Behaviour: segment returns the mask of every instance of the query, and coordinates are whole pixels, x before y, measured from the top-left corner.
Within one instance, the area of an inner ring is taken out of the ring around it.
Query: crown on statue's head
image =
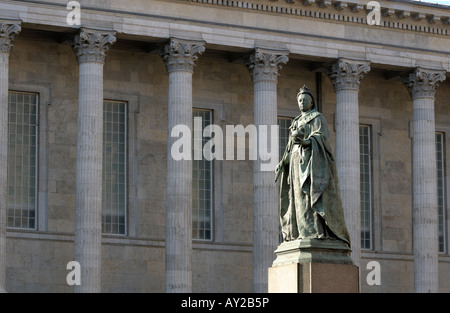
[[[304,86],[300,88],[298,95],[297,93],[297,98],[302,94],[308,94],[313,100],[313,96],[310,89],[305,85]]]
[[[305,85],[302,87],[301,86],[299,93],[298,93],[299,95],[304,93],[311,94],[311,92],[309,88]]]

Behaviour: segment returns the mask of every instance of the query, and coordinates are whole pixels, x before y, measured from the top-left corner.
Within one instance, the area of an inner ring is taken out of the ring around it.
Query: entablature
[[[197,4],[236,8],[254,11],[265,12],[272,14],[282,14],[290,16],[303,16],[321,19],[339,21],[350,23],[367,24],[367,15],[376,8],[371,3],[375,2],[379,4],[380,16],[380,25],[377,27],[382,27],[445,35],[450,35],[450,29],[449,25],[450,15],[450,6],[428,4],[414,1],[387,1],[351,0],[342,1],[332,0],[249,0],[245,1],[223,0],[179,0],[182,1]]]
[[[15,1],[1,0],[0,5],[0,16],[6,14],[11,18],[21,19],[23,30],[37,30],[55,33],[61,43],[67,35],[72,36],[78,32],[80,27],[108,29],[113,30],[117,33],[118,44],[114,45],[113,49],[118,49],[123,41],[132,41],[148,52],[154,50],[171,37],[204,41],[206,49],[228,52],[234,54],[230,59],[238,59],[240,54],[244,54],[256,48],[266,48],[290,51],[290,59],[303,60],[316,63],[328,62],[340,57],[345,57],[370,61],[374,68],[399,71],[419,66],[450,71],[450,30],[447,24],[435,23],[441,31],[433,33],[430,24],[419,16],[415,19],[407,18],[412,23],[410,28],[403,27],[398,16],[390,16],[396,21],[391,24],[399,29],[394,29],[381,26],[370,26],[363,22],[367,13],[362,1],[354,0],[338,10],[332,0],[329,4],[315,0],[311,0],[307,3],[298,1],[294,2],[262,0],[235,1],[227,0],[136,0],[130,3],[111,1],[107,5],[86,1],[82,8],[81,26],[70,26],[65,22],[68,11],[62,1]],[[450,12],[448,8],[419,6],[408,2],[394,1],[380,1],[381,5],[391,5],[390,10],[406,10],[406,7],[423,9],[420,16],[440,12],[441,16]],[[298,18],[292,12],[300,13],[307,18]],[[427,28],[431,33],[420,32],[420,27]],[[384,23],[392,23],[387,18]]]

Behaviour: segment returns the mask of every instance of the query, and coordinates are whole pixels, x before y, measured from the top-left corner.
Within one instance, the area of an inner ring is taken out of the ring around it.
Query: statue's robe
[[[350,240],[344,217],[344,213],[341,200],[335,162],[329,142],[329,132],[326,120],[317,110],[313,109],[294,119],[290,128],[291,133],[296,130],[301,130],[304,135],[304,140],[310,140],[311,144],[306,146],[294,143],[290,136],[283,159],[288,159],[290,163],[285,166],[281,175],[280,216],[284,241],[289,241],[306,238],[333,239],[343,240],[350,246]]]

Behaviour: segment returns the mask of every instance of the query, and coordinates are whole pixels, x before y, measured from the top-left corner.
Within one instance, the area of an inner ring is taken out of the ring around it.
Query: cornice
[[[182,1],[206,5],[236,8],[243,10],[258,12],[262,12],[292,16],[304,17],[341,22],[367,25],[367,14],[373,10],[366,7],[369,1],[357,0],[348,0],[344,1],[330,0],[249,0],[245,1],[217,0],[180,0]],[[380,25],[370,26],[385,28],[405,30],[423,33],[429,33],[443,35],[450,35],[450,6],[448,9],[444,6],[428,6],[402,1],[378,1],[380,4],[381,21]]]

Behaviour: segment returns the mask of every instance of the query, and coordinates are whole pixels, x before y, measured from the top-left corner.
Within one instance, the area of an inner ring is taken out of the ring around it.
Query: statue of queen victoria
[[[290,127],[290,137],[281,161],[276,168],[276,181],[280,180],[280,220],[284,242],[302,239],[330,239],[344,241],[350,249],[350,240],[344,217],[335,162],[331,148],[329,130],[324,116],[318,111],[313,97],[309,89],[305,85],[297,95],[297,99],[300,113],[293,121]]]

